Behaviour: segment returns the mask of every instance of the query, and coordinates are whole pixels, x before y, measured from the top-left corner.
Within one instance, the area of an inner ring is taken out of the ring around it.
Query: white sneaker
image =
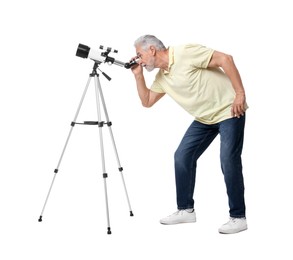
[[[241,231],[243,231],[247,229],[247,223],[246,218],[236,218],[230,217],[230,220],[219,228],[219,233],[226,234],[232,234],[237,233]]]
[[[161,224],[170,225],[184,223],[189,223],[196,222],[196,217],[195,213],[193,209],[192,210],[188,209],[189,210],[179,210],[171,215],[164,218],[160,220],[160,222]]]

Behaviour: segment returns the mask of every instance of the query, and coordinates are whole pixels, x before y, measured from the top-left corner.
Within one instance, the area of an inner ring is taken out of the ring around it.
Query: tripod
[[[40,216],[38,221],[42,223],[42,217],[50,195],[57,174],[63,157],[66,149],[74,127],[76,124],[91,125],[97,125],[99,128],[99,132],[100,146],[102,166],[104,185],[105,196],[106,208],[107,224],[108,224],[107,230],[107,234],[111,234],[108,201],[107,188],[107,184],[106,180],[108,176],[106,172],[105,160],[104,153],[103,134],[102,129],[104,125],[107,125],[108,127],[114,150],[118,166],[118,169],[121,175],[124,188],[130,212],[130,216],[133,216],[133,214],[130,203],[124,179],[123,174],[123,168],[121,167],[119,158],[113,134],[111,127],[112,124],[109,119],[103,94],[99,79],[99,75],[97,72],[100,62],[95,61],[92,73],[90,74],[85,88],[76,113],[74,118],[71,123],[71,127],[63,149],[57,166],[53,173],[55,173],[52,181]],[[98,121],[85,121],[82,123],[77,123],[76,121],[85,97],[92,78],[94,78],[95,83],[96,103],[97,107]],[[106,121],[101,121],[101,114],[100,101],[102,102],[103,110],[105,115]],[[103,72],[101,73],[109,80],[111,79],[108,75]]]

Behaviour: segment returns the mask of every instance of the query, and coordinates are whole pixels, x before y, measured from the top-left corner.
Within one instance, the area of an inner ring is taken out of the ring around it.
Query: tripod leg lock
[[[107,178],[108,176],[108,174],[107,173],[103,173],[103,178]]]

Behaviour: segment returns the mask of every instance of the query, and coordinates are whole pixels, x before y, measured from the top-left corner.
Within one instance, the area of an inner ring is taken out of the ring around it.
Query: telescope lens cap
[[[76,52],[76,56],[83,58],[87,58],[90,50],[90,47],[87,46],[82,44],[80,44],[79,43],[78,48]]]

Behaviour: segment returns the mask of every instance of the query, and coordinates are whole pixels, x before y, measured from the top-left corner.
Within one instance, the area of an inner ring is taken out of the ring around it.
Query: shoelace
[[[228,223],[233,222],[234,224],[239,221],[245,218],[238,218],[230,217],[229,221],[225,224],[230,224]]]
[[[174,215],[178,215],[181,214],[181,216],[184,212],[185,211],[188,213],[190,213],[194,212],[194,208],[192,211],[193,212],[189,212],[186,210],[179,210],[177,211],[171,215],[168,216],[170,217]]]
[[[179,215],[180,211],[179,209],[178,211],[177,211],[170,215],[168,216],[170,217],[175,215]]]

